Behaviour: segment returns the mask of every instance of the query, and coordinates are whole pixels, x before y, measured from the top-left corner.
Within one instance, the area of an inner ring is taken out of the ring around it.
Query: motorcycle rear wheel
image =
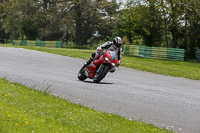
[[[108,72],[109,72],[110,68],[108,65],[101,65],[96,72],[93,80],[94,83],[98,83],[105,77]]]

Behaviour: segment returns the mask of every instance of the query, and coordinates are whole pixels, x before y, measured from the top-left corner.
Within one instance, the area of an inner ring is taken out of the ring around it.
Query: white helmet
[[[113,44],[118,48],[120,48],[122,43],[122,41],[120,37],[115,37],[113,40]]]

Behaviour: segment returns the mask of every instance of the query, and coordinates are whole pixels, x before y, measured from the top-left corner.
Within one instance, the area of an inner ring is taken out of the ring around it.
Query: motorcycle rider
[[[86,66],[88,65],[93,61],[99,58],[100,56],[101,55],[107,52],[107,50],[113,51],[115,54],[116,56],[117,54],[117,58],[119,62],[120,65],[121,61],[122,55],[122,51],[123,51],[121,47],[122,41],[122,39],[120,37],[116,36],[111,43],[111,41],[109,41],[97,47],[97,51],[93,53],[92,54],[88,61],[87,61],[83,64]],[[112,70],[109,72],[113,72],[116,70]]]

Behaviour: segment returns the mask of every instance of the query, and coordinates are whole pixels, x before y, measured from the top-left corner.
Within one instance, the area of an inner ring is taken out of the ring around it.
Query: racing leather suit
[[[108,42],[105,43],[97,47],[97,52],[93,53],[92,54],[92,55],[89,60],[85,63],[87,65],[91,63],[93,61],[99,58],[100,55],[105,53],[109,50],[113,52],[116,57],[117,55],[117,58],[119,62],[119,64],[121,63],[122,53],[123,51],[121,47],[119,48],[115,46],[114,46],[113,42],[108,41]]]

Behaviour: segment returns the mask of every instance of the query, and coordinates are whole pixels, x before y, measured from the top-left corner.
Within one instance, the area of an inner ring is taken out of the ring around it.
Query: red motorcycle
[[[111,72],[116,69],[114,68],[119,66],[118,58],[117,60],[113,55],[114,55],[112,51],[107,51],[107,52],[99,57],[99,58],[88,65],[87,66],[83,66],[80,70],[78,74],[78,79],[82,81],[83,81],[88,78],[93,79],[94,84],[95,83],[99,83],[106,75],[109,71]]]

